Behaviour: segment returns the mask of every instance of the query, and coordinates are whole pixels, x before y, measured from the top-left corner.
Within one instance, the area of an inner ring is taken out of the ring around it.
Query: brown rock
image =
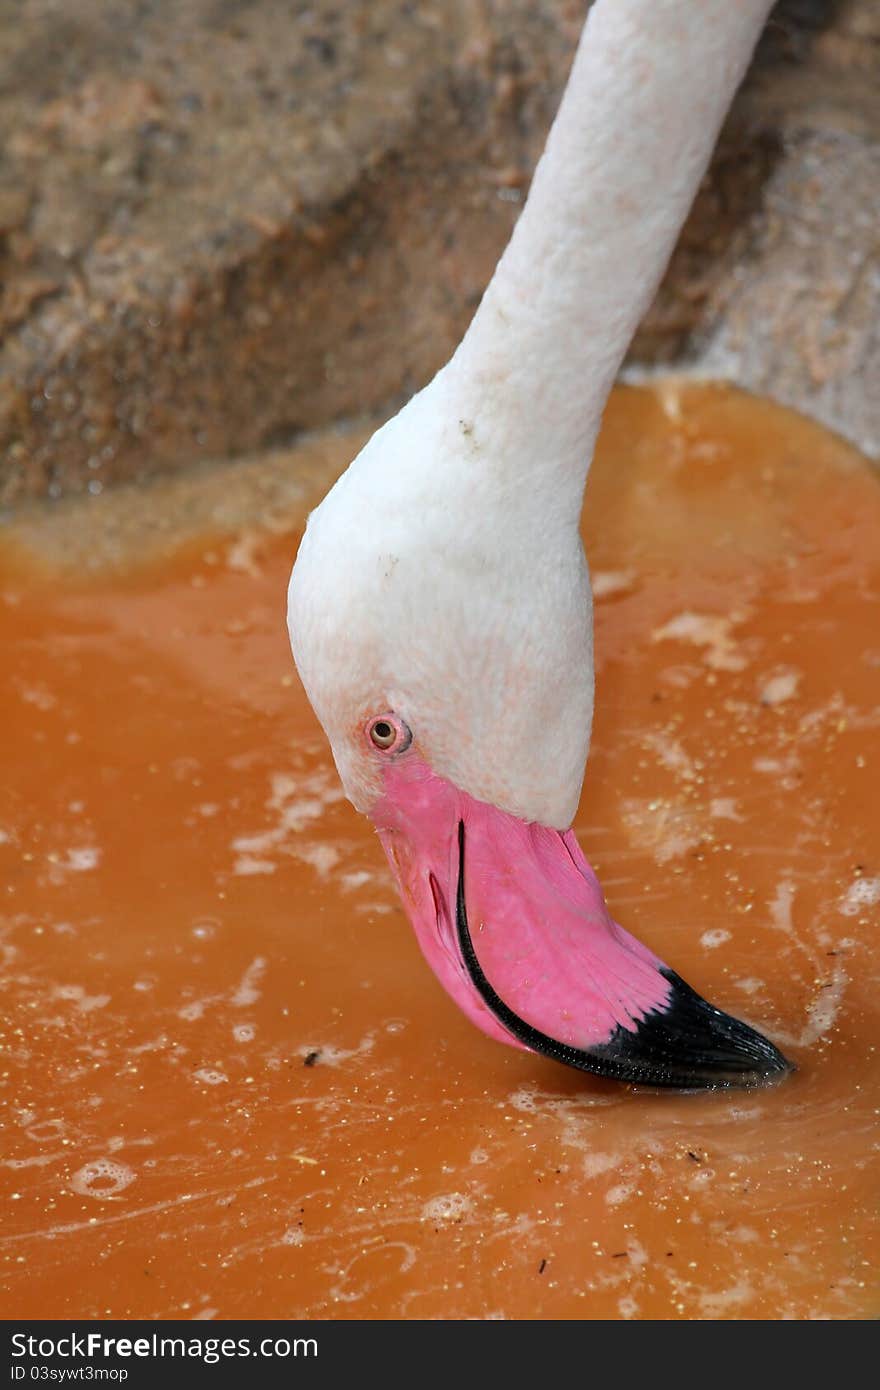
[[[0,2],[0,47],[10,79],[0,93],[0,332],[0,500],[56,495],[280,443],[339,417],[387,409],[429,377],[457,343],[509,233],[564,81],[584,8],[571,0],[427,0],[311,0],[81,0],[69,7]],[[872,0],[833,5],[803,0],[786,5],[770,27],[658,298],[636,342],[634,361],[704,363],[828,419],[870,449],[880,440],[879,407],[864,378],[880,296],[877,275],[878,25]]]

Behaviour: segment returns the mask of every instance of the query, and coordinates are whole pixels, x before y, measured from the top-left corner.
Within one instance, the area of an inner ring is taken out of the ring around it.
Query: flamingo
[[[625,351],[654,294],[770,7],[770,0],[597,0],[590,8],[563,98],[514,232],[461,344],[435,378],[374,435],[308,520],[290,581],[288,620],[293,655],[308,697],[326,734],[347,796],[375,824],[423,953],[444,987],[474,1024],[492,1038],[586,1071],[645,1086],[689,1089],[753,1086],[781,1078],[791,1066],[770,1040],[710,1004],[611,918],[599,884],[572,831],[589,745],[593,697],[591,590],[578,526],[584,487],[602,412]]]

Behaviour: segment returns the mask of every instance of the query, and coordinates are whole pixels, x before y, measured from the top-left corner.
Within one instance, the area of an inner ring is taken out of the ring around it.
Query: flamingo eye
[[[412,738],[411,731],[404,721],[392,714],[386,714],[378,717],[370,721],[367,732],[371,742],[380,752],[400,752],[409,746]]]

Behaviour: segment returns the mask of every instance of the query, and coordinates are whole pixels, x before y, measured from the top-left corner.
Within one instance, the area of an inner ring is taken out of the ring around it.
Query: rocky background
[[[392,408],[430,376],[457,343],[510,232],[565,79],[586,6],[579,0],[35,0],[0,0],[0,503],[103,489],[110,483],[179,469],[195,460],[279,447],[330,421]],[[740,381],[824,420],[876,455],[880,450],[880,0],[787,0],[776,9],[657,300],[632,347],[631,371],[671,364]]]

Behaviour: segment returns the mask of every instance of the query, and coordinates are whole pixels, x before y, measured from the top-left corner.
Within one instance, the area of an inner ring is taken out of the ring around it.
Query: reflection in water
[[[0,814],[7,1133],[0,1172],[8,1201],[0,1244],[7,1316],[628,1317],[863,1317],[877,1314],[878,986],[880,690],[880,487],[843,444],[786,412],[721,389],[669,388],[616,394],[588,494],[586,531],[597,591],[598,698],[595,737],[577,829],[617,917],[712,999],[765,1030],[799,1062],[795,1078],[769,1092],[683,1098],[633,1092],[490,1043],[457,1012],[421,961],[371,829],[343,800],[325,743],[291,670],[282,600],[296,536],[207,537],[164,564],[84,577],[8,561],[0,619],[7,674],[0,690],[5,769]]]

